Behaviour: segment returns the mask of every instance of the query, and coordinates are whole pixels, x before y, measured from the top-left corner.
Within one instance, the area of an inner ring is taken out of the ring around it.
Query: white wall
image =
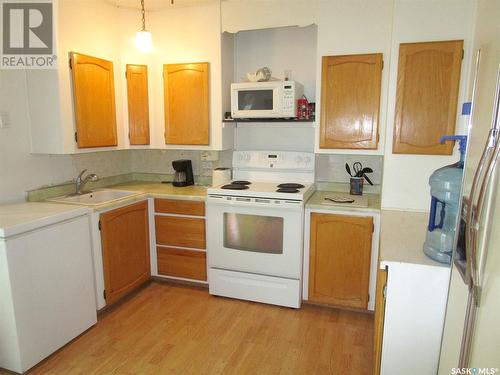
[[[316,68],[316,79],[318,83],[316,90],[316,102],[320,103],[321,91],[321,57],[331,55],[383,53],[384,67],[382,74],[382,80],[379,125],[380,141],[377,151],[343,150],[324,150],[319,148],[319,129],[320,105],[316,106],[316,117],[318,126],[316,135],[315,148],[317,153],[364,154],[384,154],[385,126],[388,121],[387,110],[388,81],[389,73],[389,63],[391,52],[391,39],[393,16],[393,0],[372,0],[368,1],[354,0],[329,0],[327,1],[319,1],[319,7],[317,13],[318,37]]]
[[[402,155],[392,154],[392,145],[396,92],[399,44],[406,42],[433,41],[459,39],[464,39],[465,56],[462,64],[461,81],[457,109],[457,134],[465,134],[465,125],[460,115],[462,103],[467,101],[467,79],[471,56],[471,40],[475,2],[470,0],[420,0],[416,1],[404,0],[396,0],[394,8],[394,23],[392,33],[392,42],[390,64],[390,72],[387,108],[387,124],[382,193],[382,208],[387,209],[404,209],[422,211],[428,211],[430,202],[430,189],[428,185],[428,179],[434,170],[457,161],[459,157],[455,149],[454,156]]]
[[[316,55],[317,27],[312,25],[307,27],[290,27],[238,32],[235,36],[235,82],[246,81],[246,72],[254,73],[257,69],[266,66],[272,70],[272,77],[284,80],[284,70],[291,70],[291,79],[300,82],[304,87],[304,93],[310,102],[315,102],[316,94]]]
[[[24,193],[27,189],[45,184],[49,184],[70,179],[74,173],[71,156],[30,155],[30,138],[25,83],[25,73],[21,70],[0,70],[0,110],[8,115],[10,124],[9,128],[0,128],[0,203],[24,199]]]
[[[128,151],[120,151],[93,153],[74,155],[50,155],[30,154],[30,130],[27,106],[27,97],[25,83],[25,73],[21,70],[0,70],[0,112],[8,113],[9,121],[9,128],[0,128],[0,204],[8,202],[21,201],[25,199],[25,191],[48,185],[54,185],[66,182],[74,178],[79,171],[86,168],[102,177],[116,175],[129,172],[130,166]]]
[[[222,133],[232,135],[232,127],[226,132],[222,125],[222,98],[221,83],[222,79],[221,62],[220,3],[216,0],[210,0],[184,6],[176,6],[168,7],[146,13],[146,25],[152,36],[154,49],[150,54],[137,54],[134,42],[135,33],[140,29],[140,11],[122,8],[118,10],[119,17],[121,65],[122,72],[120,78],[124,80],[125,65],[131,63],[148,64],[150,103],[150,124],[153,140],[157,142],[150,147],[154,148],[187,149],[206,149],[208,146],[199,146],[165,145],[164,138],[164,124],[163,65],[168,64],[194,62],[209,62],[210,128],[210,148],[215,149],[228,148],[223,142]],[[126,114],[126,99],[123,99],[124,113]],[[126,87],[123,87],[123,96],[126,96]]]

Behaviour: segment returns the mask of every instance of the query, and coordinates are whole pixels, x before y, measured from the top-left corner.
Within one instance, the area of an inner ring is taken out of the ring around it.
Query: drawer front
[[[205,220],[200,218],[175,217],[173,216],[161,216],[157,215],[155,218],[156,238],[156,243],[161,245],[185,247],[200,249],[205,249]]]
[[[169,248],[161,247],[157,247],[157,256],[158,274],[168,276],[180,277],[185,278],[206,281],[207,279],[206,264],[206,253],[204,252]]]
[[[161,213],[178,214],[196,216],[205,216],[205,203],[200,201],[178,200],[159,199],[155,199],[154,203],[155,207],[155,212]]]

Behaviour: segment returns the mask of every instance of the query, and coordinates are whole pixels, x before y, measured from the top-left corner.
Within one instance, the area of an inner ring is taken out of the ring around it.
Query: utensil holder
[[[350,180],[350,194],[353,195],[362,195],[363,191],[363,184],[364,178],[362,177],[351,177]]]

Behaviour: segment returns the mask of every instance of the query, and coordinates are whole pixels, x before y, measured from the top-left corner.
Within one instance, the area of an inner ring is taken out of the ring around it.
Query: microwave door
[[[270,85],[263,85],[265,86],[254,87],[236,88],[232,90],[232,114],[233,118],[271,118],[280,117],[282,104],[281,101],[280,89],[276,86]]]

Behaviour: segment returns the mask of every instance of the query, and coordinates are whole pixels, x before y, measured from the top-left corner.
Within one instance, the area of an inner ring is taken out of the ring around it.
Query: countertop
[[[12,236],[31,230],[49,225],[89,213],[88,207],[82,206],[36,202],[23,202],[11,204],[0,205],[0,238],[5,238]]]
[[[130,182],[128,183],[120,184],[107,187],[105,189],[114,189],[132,191],[140,191],[145,193],[148,197],[174,199],[190,200],[205,201],[207,188],[204,186],[194,185],[183,187],[175,187],[170,183],[148,182]]]
[[[313,193],[313,194],[306,203],[305,208],[308,209],[318,209],[334,211],[342,211],[365,212],[369,212],[380,213],[380,194],[363,194],[364,197],[365,195],[368,199],[368,207],[351,207],[348,205],[332,205],[324,204],[324,198],[330,196],[337,195],[335,194],[345,195],[345,192],[341,192],[321,190]]]
[[[381,210],[380,256],[381,268],[390,263],[408,263],[431,266],[444,267],[450,266],[433,260],[426,256],[423,252],[423,244],[425,240],[428,220],[428,213],[386,210]]]

